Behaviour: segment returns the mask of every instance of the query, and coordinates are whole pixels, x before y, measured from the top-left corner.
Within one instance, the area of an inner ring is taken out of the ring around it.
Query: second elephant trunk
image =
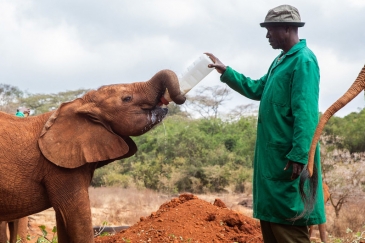
[[[345,94],[341,97],[333,104],[328,108],[322,116],[318,124],[311,143],[308,159],[308,163],[307,167],[310,178],[313,173],[313,169],[314,159],[316,147],[323,129],[328,120],[339,110],[356,97],[365,87],[365,65],[360,72],[357,78]]]

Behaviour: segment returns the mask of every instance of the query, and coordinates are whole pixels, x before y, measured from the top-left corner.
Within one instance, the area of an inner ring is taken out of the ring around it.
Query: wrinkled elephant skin
[[[162,70],[148,81],[125,84],[118,84],[105,86],[87,93],[82,97],[70,102],[61,104],[57,110],[40,115],[26,118],[20,118],[0,112],[0,221],[6,221],[16,219],[42,211],[53,206],[56,213],[56,220],[59,243],[94,243],[88,189],[93,176],[94,170],[115,160],[129,157],[136,153],[137,147],[129,136],[137,136],[143,134],[162,121],[168,110],[158,106],[161,97],[167,89],[175,103],[180,104],[184,103],[185,97],[181,95],[177,77],[172,71]]]

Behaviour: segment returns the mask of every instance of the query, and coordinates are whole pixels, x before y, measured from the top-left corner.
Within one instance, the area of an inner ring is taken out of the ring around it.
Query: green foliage
[[[102,223],[102,227],[98,230],[100,231],[94,233],[94,237],[99,236],[109,236],[112,235],[108,232],[103,232],[106,226],[108,226],[108,222],[107,221],[103,221]]]
[[[120,171],[120,165],[117,163],[113,163],[108,166],[105,166],[98,169],[94,172],[94,176],[92,181],[91,186],[95,187],[99,187],[107,185],[110,186],[117,186],[121,187],[126,188],[130,186],[131,180],[130,176],[126,174],[122,174],[117,172]]]
[[[361,152],[365,152],[365,111],[363,108],[359,113],[353,112],[343,118],[336,117],[332,117],[326,125],[324,129],[324,133],[329,136],[330,142],[338,148],[344,148],[348,149],[350,153]]]
[[[170,104],[169,102],[168,108],[169,112],[168,110],[168,115],[166,116],[171,116],[178,115],[186,117],[188,116],[188,113],[187,113],[183,111],[182,110],[180,105],[176,105],[175,103],[171,102]]]
[[[356,243],[360,243],[365,242],[365,231],[360,231],[354,232],[352,229],[348,228],[347,227],[345,234],[346,232],[346,236],[343,238],[337,238],[330,236],[330,242],[338,243],[347,242]],[[365,226],[362,227],[365,228]]]
[[[123,175],[124,180],[129,180],[127,184],[150,189],[172,193],[187,191],[195,193],[210,192],[221,192],[230,186],[241,193],[244,189],[243,182],[251,181],[253,156],[256,136],[256,117],[242,117],[237,120],[225,121],[219,118],[201,119],[192,119],[178,114],[166,118],[160,126],[143,135],[133,138],[138,146],[138,151],[133,157],[116,162],[98,169],[95,173],[92,186],[112,186],[110,177],[118,179],[117,174]]]
[[[3,111],[8,113],[15,114],[16,110],[20,105],[20,100],[23,95],[23,93],[18,87],[6,84],[0,84],[0,111]]]
[[[44,113],[52,110],[57,108],[64,102],[70,101],[80,97],[85,94],[88,90],[86,89],[78,89],[80,90],[70,91],[61,92],[54,94],[29,94],[21,99],[21,103],[32,110],[33,110],[35,115]]]
[[[47,238],[48,232],[47,233],[45,225],[42,225],[38,227],[41,229],[42,235],[37,239],[37,243],[57,243],[58,241],[57,234],[57,230],[56,226],[53,227],[52,232],[52,238]]]
[[[64,102],[70,101],[80,97],[85,94],[89,90],[85,89],[77,89],[79,90],[61,92],[54,94],[33,94],[21,91],[18,87],[6,84],[0,84],[0,110],[8,113],[15,114],[17,107],[23,106],[31,109],[35,115],[44,113],[57,108]]]

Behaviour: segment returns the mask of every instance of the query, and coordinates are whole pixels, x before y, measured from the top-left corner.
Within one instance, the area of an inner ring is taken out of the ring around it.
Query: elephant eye
[[[124,102],[129,102],[133,99],[132,98],[131,96],[126,96],[128,97],[122,98],[123,103]]]

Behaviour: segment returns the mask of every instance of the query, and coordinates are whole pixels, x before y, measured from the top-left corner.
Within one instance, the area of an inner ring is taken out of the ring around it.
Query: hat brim
[[[261,25],[259,26],[263,27],[280,26],[289,26],[287,25],[291,26],[302,27],[305,25],[305,22],[264,22],[259,24]]]

